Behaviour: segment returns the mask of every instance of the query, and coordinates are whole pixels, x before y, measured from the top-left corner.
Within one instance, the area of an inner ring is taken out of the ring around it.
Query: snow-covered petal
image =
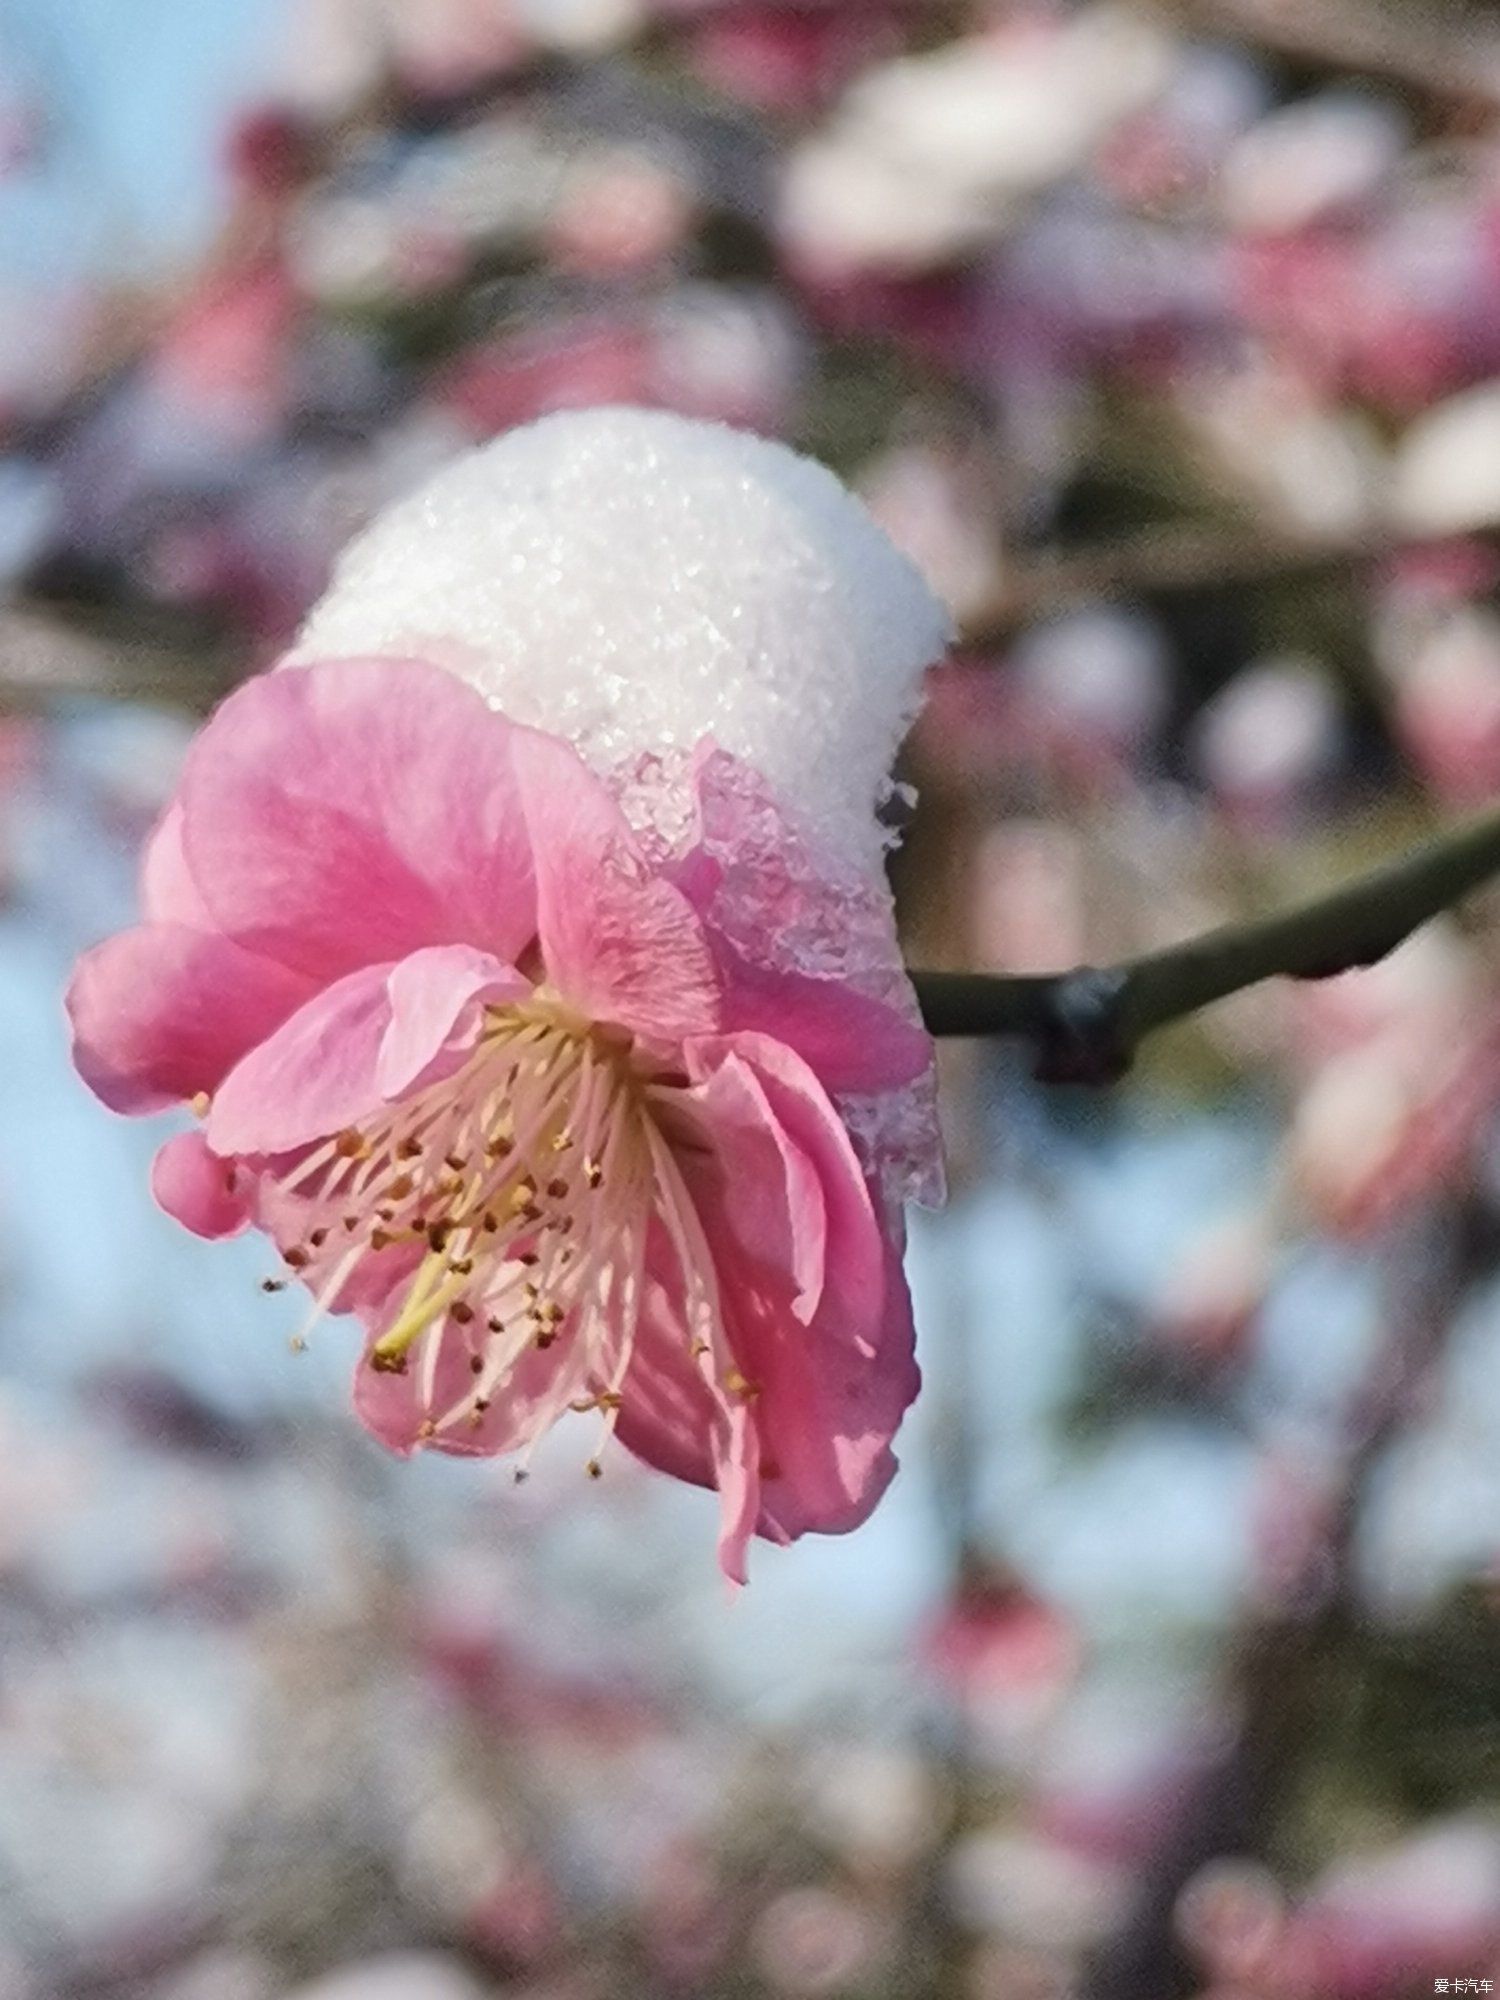
[[[603,785],[561,740],[533,731],[516,731],[513,755],[535,862],[539,941],[549,980],[569,1004],[591,1019],[620,1025],[650,1040],[668,1042],[712,1031],[719,1025],[719,980],[700,919],[680,887],[646,866],[621,812]]]

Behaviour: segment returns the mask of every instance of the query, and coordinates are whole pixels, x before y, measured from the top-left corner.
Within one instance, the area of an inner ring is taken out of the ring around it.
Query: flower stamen
[[[403,1375],[421,1357],[413,1392],[422,1416],[416,1442],[432,1442],[456,1424],[476,1428],[527,1352],[558,1348],[562,1359],[527,1427],[526,1450],[573,1401],[601,1413],[600,1459],[618,1421],[643,1293],[647,1236],[661,1191],[652,1082],[625,1037],[603,1033],[543,995],[521,1005],[490,1010],[480,1042],[459,1072],[316,1146],[276,1182],[312,1226],[283,1254],[288,1266],[316,1289],[313,1309],[300,1341],[329,1307],[363,1257],[402,1254],[412,1259],[366,1361],[378,1374]],[[455,1339],[466,1390],[445,1410],[438,1404],[443,1358]],[[559,1171],[560,1157],[576,1150],[578,1170]],[[336,1223],[338,1255],[326,1249]]]

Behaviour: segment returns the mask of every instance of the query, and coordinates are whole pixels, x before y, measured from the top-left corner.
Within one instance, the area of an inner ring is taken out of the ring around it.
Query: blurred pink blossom
[[[1185,1887],[1177,1904],[1176,1921],[1179,1933],[1203,1968],[1217,1979],[1231,1983],[1238,1980],[1252,1985],[1273,1966],[1286,1919],[1285,1897],[1267,1869],[1253,1863],[1227,1859],[1208,1863]]]
[[[877,0],[865,0],[856,8],[834,6],[798,12],[760,0],[747,4],[705,7],[691,31],[688,44],[692,65],[705,82],[763,111],[802,117],[819,109],[856,71],[891,48],[898,32],[894,9]]]
[[[274,254],[253,259],[209,279],[185,302],[153,352],[149,373],[158,393],[175,406],[179,422],[196,427],[209,426],[243,446],[272,433],[284,419],[291,390],[291,345],[299,310],[295,289],[280,259]]]
[[[787,1890],[770,1903],[757,1920],[751,1948],[770,1989],[793,2000],[816,2000],[845,1992],[869,1970],[879,1945],[879,1933],[870,1913],[852,1898],[826,1889],[809,1887]]]
[[[653,392],[653,349],[648,329],[625,322],[601,321],[528,334],[512,342],[472,349],[461,355],[437,384],[439,402],[461,419],[476,442],[553,410],[617,403],[650,403],[659,399]]]
[[[1401,1843],[1335,1864],[1292,1917],[1284,1949],[1290,1970],[1318,2000],[1391,2000],[1433,1980],[1435,1967],[1448,1968],[1453,1976],[1493,1967],[1500,1952],[1500,1845],[1493,1825],[1479,1815],[1437,1822]]]
[[[978,843],[970,921],[973,961],[977,967],[1021,973],[1054,973],[1084,962],[1088,954],[1083,844],[1078,836],[1055,822],[1019,819],[993,826]]]
[[[1076,1677],[1082,1661],[1082,1645],[1076,1629],[1062,1613],[1009,1577],[978,1567],[967,1576],[927,1632],[921,1648],[933,1673],[967,1708],[987,1722],[1030,1729],[1054,1709]]]

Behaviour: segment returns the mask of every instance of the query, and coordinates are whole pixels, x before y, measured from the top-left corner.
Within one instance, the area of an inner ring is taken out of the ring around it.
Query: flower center
[[[421,1443],[457,1425],[481,1426],[493,1396],[533,1352],[564,1346],[525,1428],[529,1444],[591,1383],[587,1407],[601,1408],[611,1431],[634,1336],[661,1145],[651,1107],[653,1079],[622,1034],[589,1023],[543,992],[520,1004],[489,1010],[480,1043],[461,1070],[313,1151],[279,1185],[315,1210],[319,1225],[285,1259],[306,1278],[318,1264],[316,1319],[370,1252],[406,1253],[412,1269],[367,1360],[380,1373],[420,1371]]]

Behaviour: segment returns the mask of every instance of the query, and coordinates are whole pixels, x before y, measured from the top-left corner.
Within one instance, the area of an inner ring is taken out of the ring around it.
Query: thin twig
[[[1500,108],[1500,39],[1491,25],[1470,20],[1441,21],[1429,11],[1399,4],[1379,7],[1370,0],[1179,0],[1179,10],[1189,22],[1258,45],[1261,49],[1316,68],[1382,80],[1405,93],[1492,115]]]
[[[994,602],[966,621],[962,644],[979,650],[998,644],[1029,623],[1091,600],[1160,596],[1261,584],[1367,567],[1431,542],[1433,537],[1380,534],[1317,539],[1271,529],[1190,522],[1155,526],[1079,549],[1046,553],[1013,563]],[[200,710],[212,705],[250,666],[227,642],[208,652],[184,639],[131,631],[127,606],[117,612],[118,634],[90,630],[62,603],[17,605],[0,616],[0,708],[30,708],[47,699],[79,696],[161,702]]]
[[[92,631],[46,608],[17,608],[0,611],[0,711],[30,711],[69,698],[139,701],[202,710],[212,706],[242,674],[245,666],[233,647],[222,643],[164,642],[143,632]]]
[[[1085,967],[1057,975],[1015,976],[927,972],[913,975],[925,1020],[934,1036],[1016,1036],[1034,1044],[1037,1075],[1045,1081],[1106,1083],[1124,1074],[1142,1037],[1237,992],[1277,976],[1316,980],[1379,961],[1429,919],[1456,904],[1500,871],[1500,811],[1495,809],[1324,896],[1264,919],[1224,926],[1167,949],[1105,968]]]
[[[1266,527],[1189,521],[1151,526],[1073,550],[1054,550],[1009,564],[994,600],[966,621],[963,643],[980,648],[1003,641],[1028,624],[1081,603],[1110,599],[1163,596],[1256,585],[1370,568],[1404,551],[1431,543],[1434,537],[1362,532],[1334,537],[1319,537]]]

